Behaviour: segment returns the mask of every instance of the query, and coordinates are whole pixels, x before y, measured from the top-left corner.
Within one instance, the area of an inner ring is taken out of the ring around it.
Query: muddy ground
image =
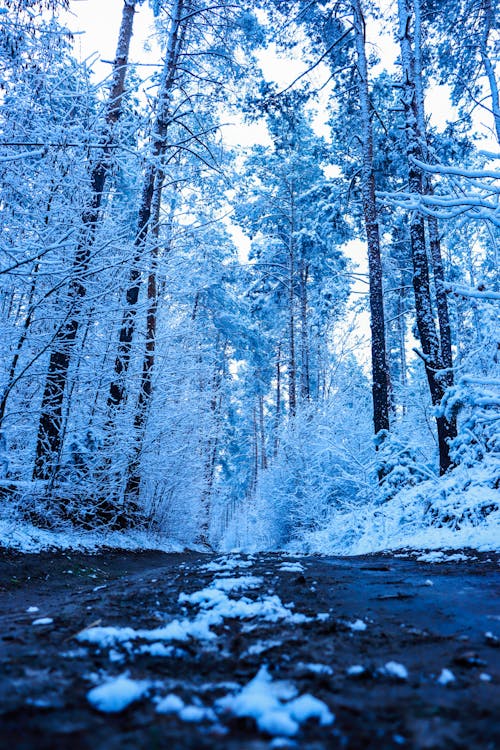
[[[256,575],[264,577],[263,589],[242,593],[252,599],[271,592],[313,619],[301,624],[226,620],[215,643],[184,642],[176,656],[129,655],[124,661],[112,661],[109,649],[81,645],[74,636],[93,623],[150,628],[176,617],[190,617],[177,600],[181,592],[191,593],[209,585],[217,574],[203,568],[216,558],[198,554],[125,553],[16,555],[0,553],[0,747],[18,750],[33,748],[84,750],[223,748],[234,750],[290,746],[310,749],[323,748],[436,748],[478,750],[500,748],[500,610],[498,604],[498,556],[478,553],[475,560],[430,564],[407,558],[380,556],[352,558],[300,558],[304,573],[278,570],[288,558],[264,554],[234,575]],[[106,677],[128,671],[133,678],[154,680],[160,693],[174,692],[188,702],[211,707],[228,689],[223,683],[247,683],[265,663],[274,679],[293,681],[301,693],[310,693],[325,702],[336,717],[333,725],[321,727],[312,719],[289,744],[258,732],[253,719],[224,717],[220,722],[187,723],[172,715],[159,715],[148,695],[118,714],[104,714],[90,707],[87,692]],[[382,667],[391,660],[404,665],[409,675],[404,681],[383,672]],[[449,669],[456,679],[445,686],[437,682],[443,668]],[[267,642],[268,648],[259,654],[247,652],[257,642]],[[353,665],[364,665],[365,673],[355,677],[346,672]],[[367,624],[366,631],[354,630],[348,625],[360,618]],[[331,673],[313,673],[309,664],[325,664]],[[53,623],[33,625],[33,619],[51,617]]]

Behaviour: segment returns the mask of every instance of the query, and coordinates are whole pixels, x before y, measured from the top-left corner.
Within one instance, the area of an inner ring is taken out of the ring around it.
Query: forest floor
[[[259,556],[143,553],[50,553],[23,555],[2,551],[0,561],[0,747],[18,750],[35,748],[51,750],[199,749],[257,750],[276,747],[368,749],[415,748],[479,749],[500,747],[500,610],[498,606],[498,556],[489,552],[450,556],[447,562],[431,563],[408,557],[381,555],[355,558]]]

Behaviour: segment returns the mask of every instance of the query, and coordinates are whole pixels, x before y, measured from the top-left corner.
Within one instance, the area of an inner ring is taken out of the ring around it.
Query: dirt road
[[[436,748],[477,750],[500,748],[500,610],[498,604],[498,558],[492,554],[469,554],[469,560],[430,564],[400,557],[328,558],[290,558],[278,555],[216,557],[193,554],[127,553],[20,556],[4,553],[0,558],[0,748],[16,749],[122,750],[132,748],[257,750],[271,747],[328,748]],[[274,714],[261,704],[274,701]]]

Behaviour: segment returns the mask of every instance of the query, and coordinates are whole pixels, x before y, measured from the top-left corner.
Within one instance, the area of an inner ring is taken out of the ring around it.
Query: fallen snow
[[[43,617],[35,620],[32,623],[33,626],[48,625],[53,623],[53,618],[47,617]]]
[[[138,700],[144,696],[150,687],[150,683],[146,681],[138,681],[130,679],[125,673],[121,676],[111,679],[103,684],[91,689],[87,694],[87,698],[93,707],[100,711],[107,713],[116,713],[122,711],[132,703]]]
[[[282,640],[266,640],[262,641],[260,640],[255,643],[250,645],[247,650],[242,656],[243,657],[249,655],[259,655],[273,648],[278,647],[282,645]]]
[[[39,611],[39,607],[35,606],[31,606],[26,609],[27,614],[28,613],[35,613]]]
[[[211,708],[193,705],[188,705],[181,709],[178,713],[179,718],[185,722],[196,723],[203,721],[209,721],[214,722],[217,720],[217,716]]]
[[[144,550],[171,552],[184,552],[185,546],[174,540],[161,535],[139,530],[119,531],[84,531],[71,528],[57,531],[38,528],[24,521],[20,523],[15,518],[11,519],[0,519],[0,546],[26,553],[36,553],[48,550],[76,550],[88,552],[95,552],[104,547],[119,550],[127,550],[131,551]]]
[[[236,591],[248,589],[256,589],[263,585],[263,578],[255,576],[241,576],[243,577],[215,579],[210,585],[211,587],[228,593],[232,591]]]
[[[469,558],[465,555],[461,553],[454,554],[448,555],[441,551],[435,551],[433,552],[425,553],[418,556],[416,559],[421,562],[428,562],[432,563],[445,562],[456,562],[465,561]]]
[[[105,626],[93,626],[82,631],[76,636],[80,642],[91,643],[100,648],[111,648],[120,643],[127,644],[139,640],[155,642],[154,649],[158,655],[170,655],[161,650],[162,643],[170,641],[186,642],[191,639],[202,641],[215,640],[217,636],[210,628],[223,624],[225,618],[240,619],[258,619],[273,623],[284,621],[295,624],[307,623],[311,618],[299,613],[292,612],[292,605],[285,606],[277,595],[265,595],[254,601],[244,597],[237,599],[229,598],[226,592],[214,586],[225,580],[230,580],[229,589],[239,588],[243,581],[246,586],[261,585],[262,579],[250,576],[237,579],[222,579],[214,581],[209,587],[187,594],[182,592],[179,596],[179,603],[198,606],[200,612],[193,618],[175,619],[163,626],[152,629],[135,629],[131,627]],[[146,652],[141,646],[136,653],[152,653],[153,646]]]
[[[361,665],[351,665],[347,670],[347,674],[350,676],[358,676],[365,673],[366,671],[365,667]]]
[[[224,556],[224,557],[201,566],[201,570],[209,572],[217,572],[232,571],[239,568],[247,568],[253,566],[253,560],[245,560],[235,556]]]
[[[174,620],[162,627],[150,630],[144,629],[136,629],[129,627],[105,626],[98,626],[86,629],[77,635],[77,639],[81,642],[91,643],[101,648],[113,646],[119,643],[125,643],[141,639],[151,641],[176,641],[185,642],[192,638],[198,640],[210,640],[216,638],[215,634],[209,630],[212,623],[202,618],[193,619]]]
[[[472,549],[482,551],[500,551],[500,515],[498,491],[493,485],[493,469],[485,464],[473,467],[461,466],[443,477],[430,479],[408,489],[404,489],[394,497],[381,505],[376,499],[368,503],[332,510],[331,516],[323,528],[306,534],[303,540],[294,543],[290,549],[297,553],[314,553],[349,556],[403,549],[425,551],[447,549],[451,550]],[[442,560],[438,557],[433,562]]]
[[[304,568],[302,564],[298,562],[296,563],[289,562],[289,563],[285,562],[280,565],[278,569],[282,572],[304,573]]]
[[[164,714],[172,714],[177,713],[184,708],[184,701],[180,697],[172,693],[159,700],[156,705],[156,712]]]
[[[359,619],[358,619],[353,622],[348,622],[347,624],[350,629],[354,631],[364,631],[368,628],[365,622]]]
[[[455,676],[449,669],[443,668],[437,680],[438,683],[445,686],[455,681]]]
[[[408,678],[408,672],[405,666],[400,663],[393,661],[389,661],[384,665],[383,672],[389,676],[394,677],[398,679],[405,680]]]
[[[256,676],[235,695],[228,695],[216,701],[216,708],[220,711],[239,717],[250,717],[255,719],[258,729],[272,735],[290,737],[296,735],[299,730],[300,724],[311,718],[315,718],[324,726],[333,723],[334,717],[324,702],[308,694],[296,697],[297,690],[291,683],[282,681],[273,681],[266,666],[262,666]]]
[[[270,622],[285,621],[296,624],[306,623],[311,619],[304,614],[292,613],[292,605],[285,606],[277,595],[265,595],[254,601],[244,597],[237,599],[230,599],[224,592],[209,587],[190,594],[180,593],[179,602],[194,605],[199,605],[202,610],[209,610],[211,615],[210,624],[220,624],[224,618],[244,619],[257,618]],[[202,614],[199,619],[204,619]]]
[[[303,723],[312,718],[317,719],[320,725],[324,726],[329,725],[334,722],[334,717],[324,702],[309,694],[303,694],[286,705],[294,719],[299,723]]]

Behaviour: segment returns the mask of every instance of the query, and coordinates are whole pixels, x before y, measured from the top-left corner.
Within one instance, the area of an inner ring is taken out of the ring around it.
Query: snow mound
[[[347,624],[350,629],[354,631],[358,631],[361,632],[366,630],[367,629],[367,625],[366,624],[363,620],[358,619],[353,622],[348,622]]]
[[[296,688],[290,683],[282,681],[273,681],[266,666],[262,666],[255,677],[235,695],[228,695],[218,700],[216,706],[219,711],[239,717],[249,717],[254,719],[259,730],[275,736],[291,737],[297,734],[301,724],[312,718],[317,719],[322,726],[333,724],[334,718],[326,704],[311,695],[307,694],[296,697]]]
[[[404,680],[408,679],[408,671],[405,666],[400,663],[393,661],[388,661],[385,665],[381,671],[388,676],[393,677],[400,680]]]
[[[455,681],[455,676],[449,669],[443,668],[437,680],[440,685],[447,685]]]
[[[169,694],[162,699],[158,699],[156,707],[156,711],[159,713],[168,714],[172,714],[177,713],[183,709],[185,704],[183,700],[178,696],[174,694]]]
[[[115,678],[111,679],[103,684],[92,689],[87,694],[87,699],[93,707],[102,712],[109,713],[116,713],[120,712],[126,708],[132,703],[143,697],[150,687],[150,683],[146,681],[138,681],[130,679],[126,674],[124,674]]]

